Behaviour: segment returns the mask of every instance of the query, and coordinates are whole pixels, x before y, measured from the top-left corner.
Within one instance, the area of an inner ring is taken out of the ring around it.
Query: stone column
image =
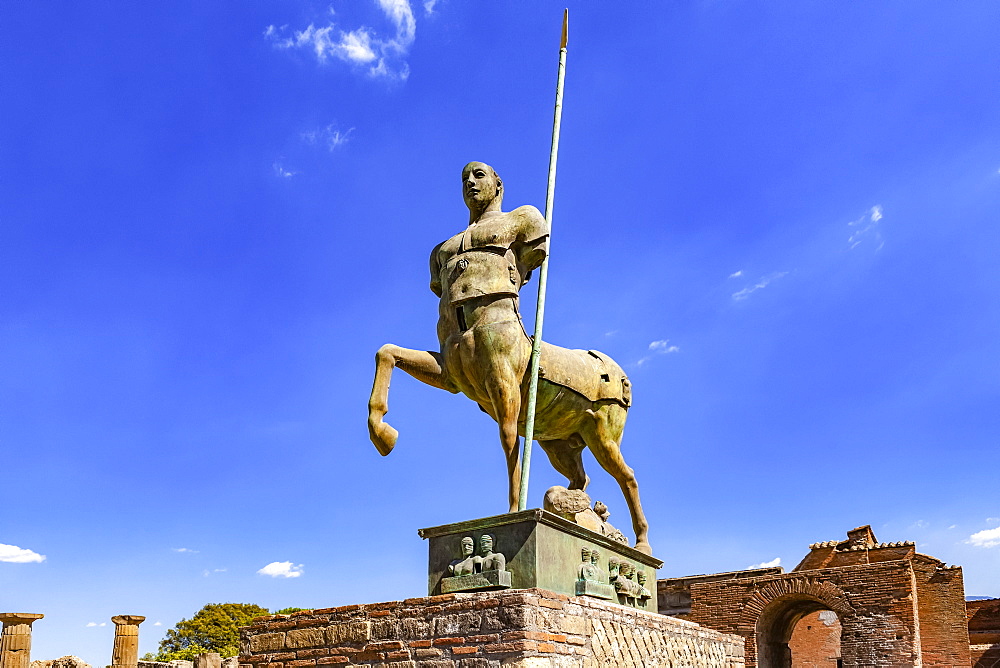
[[[0,621],[3,625],[0,637],[0,668],[28,668],[30,663],[31,631],[31,626],[33,622],[43,617],[43,614],[31,613],[0,613]]]
[[[137,668],[138,660],[138,626],[145,620],[145,616],[129,615],[120,615],[111,618],[116,625],[111,668]]]

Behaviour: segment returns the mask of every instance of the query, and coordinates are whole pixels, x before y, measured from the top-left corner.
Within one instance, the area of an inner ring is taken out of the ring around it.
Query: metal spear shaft
[[[538,293],[530,365],[530,376],[525,431],[521,460],[520,494],[518,506],[519,510],[525,510],[527,506],[528,484],[532,443],[534,439],[534,432],[542,336],[549,257],[551,252],[551,234],[557,160],[561,121],[568,34],[568,8],[564,11],[562,35],[560,47],[555,103],[546,197],[545,218],[549,234],[549,251],[544,258],[539,271]]]

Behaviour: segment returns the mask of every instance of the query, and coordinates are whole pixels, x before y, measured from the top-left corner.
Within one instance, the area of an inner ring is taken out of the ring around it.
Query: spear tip
[[[567,48],[568,38],[568,7],[564,11],[561,42],[560,47],[562,49]]]

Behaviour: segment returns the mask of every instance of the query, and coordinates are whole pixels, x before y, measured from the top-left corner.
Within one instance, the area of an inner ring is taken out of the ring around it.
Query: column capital
[[[4,624],[30,624],[44,617],[44,614],[38,613],[0,613],[0,621]]]
[[[117,625],[137,625],[142,623],[146,618],[145,616],[133,615],[118,615],[111,618],[111,620]]]

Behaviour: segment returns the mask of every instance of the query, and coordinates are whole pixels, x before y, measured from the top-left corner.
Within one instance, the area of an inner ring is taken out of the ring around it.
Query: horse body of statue
[[[463,194],[471,214],[468,228],[435,247],[430,258],[431,290],[440,298],[438,326],[440,352],[411,350],[387,344],[376,354],[376,373],[370,401],[368,422],[371,439],[380,453],[386,456],[395,444],[398,433],[382,420],[386,412],[391,371],[395,367],[432,386],[468,396],[497,421],[508,468],[510,513],[518,509],[521,464],[518,435],[523,435],[528,394],[531,339],[525,331],[518,308],[518,292],[547,255],[548,224],[535,207],[523,206],[506,213],[500,210],[504,184],[490,166],[473,161],[463,169]],[[589,448],[601,466],[618,481],[629,507],[636,536],[636,548],[649,554],[648,527],[641,507],[634,473],[621,457],[620,442],[631,398],[631,386],[623,370],[612,359],[596,351],[569,350],[542,342],[534,435],[555,468],[569,479],[569,489],[585,489],[589,481],[582,464],[582,449]]]

